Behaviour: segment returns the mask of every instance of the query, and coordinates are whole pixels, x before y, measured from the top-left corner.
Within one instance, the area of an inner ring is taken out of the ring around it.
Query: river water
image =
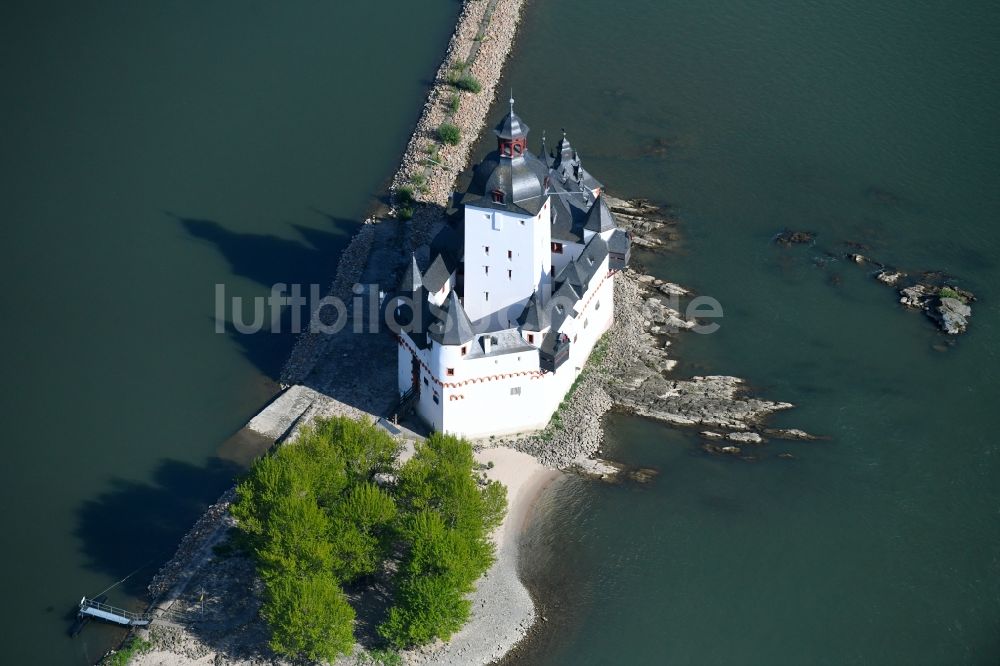
[[[220,494],[253,450],[228,438],[276,391],[273,380],[289,350],[289,335],[227,335],[214,333],[214,284],[224,282],[230,295],[263,296],[274,282],[330,283],[337,254],[398,162],[457,17],[456,1],[279,4],[223,0],[219,2],[4,3],[0,11],[0,84],[3,88],[0,188],[2,195],[3,383],[0,400],[5,439],[0,485],[4,509],[0,561],[5,602],[0,609],[4,664],[86,664],[99,657],[117,633],[92,625],[75,641],[66,637],[66,614],[82,594],[93,595],[138,567],[147,566],[109,594],[111,603],[129,605],[207,504]]]
[[[683,336],[674,346],[678,376],[721,373],[744,376],[761,395],[799,405],[773,421],[830,437],[817,443],[771,442],[750,462],[702,454],[696,434],[621,414],[608,417],[606,456],[660,471],[649,484],[606,485],[573,478],[548,492],[531,532],[525,573],[547,619],[512,664],[997,664],[1000,649],[1000,452],[991,415],[998,401],[1000,201],[1000,12],[993,2],[946,3],[906,0],[777,3],[645,1],[550,0],[532,4],[507,77],[537,150],[540,130],[566,128],[585,165],[616,194],[668,202],[681,219],[685,242],[676,253],[636,257],[652,272],[719,299],[726,313],[716,334]],[[924,316],[898,307],[893,291],[870,278],[870,269],[827,259],[825,251],[845,252],[844,241],[865,243],[869,255],[907,270],[946,270],[979,295],[970,332],[951,347]],[[778,248],[769,239],[784,227],[818,232],[816,247]]]

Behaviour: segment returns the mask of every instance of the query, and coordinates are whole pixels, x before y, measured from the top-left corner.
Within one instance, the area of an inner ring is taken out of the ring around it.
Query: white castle
[[[630,239],[617,224],[603,197],[601,183],[587,172],[564,134],[552,155],[547,155],[543,135],[541,157],[531,154],[526,143],[528,128],[514,112],[512,99],[510,112],[495,129],[499,147],[474,169],[473,180],[461,200],[461,224],[446,228],[432,241],[429,266],[421,272],[415,256],[403,276],[394,302],[396,319],[402,326],[397,335],[400,405],[410,405],[433,430],[474,438],[543,429],[582,370],[594,346],[613,321],[613,278],[629,261]]]

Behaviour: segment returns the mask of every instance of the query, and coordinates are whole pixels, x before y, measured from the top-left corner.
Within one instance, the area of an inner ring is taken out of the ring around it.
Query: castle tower
[[[497,330],[514,326],[529,297],[544,283],[551,279],[551,208],[545,185],[547,171],[539,159],[527,150],[528,127],[514,111],[514,100],[510,99],[509,112],[494,129],[497,140],[497,152],[489,157],[482,172],[482,198],[465,204],[464,307],[473,322],[490,316],[490,328]]]

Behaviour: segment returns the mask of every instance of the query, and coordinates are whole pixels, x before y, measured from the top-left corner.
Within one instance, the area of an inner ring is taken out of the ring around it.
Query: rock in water
[[[913,286],[907,287],[900,290],[900,303],[910,308],[921,309],[925,307],[929,299],[929,295],[923,285],[919,284]]]
[[[940,303],[935,307],[927,310],[929,316],[937,320],[942,329],[950,335],[957,335],[965,332],[968,326],[968,319],[971,315],[971,308],[956,298],[945,297],[940,299]]]

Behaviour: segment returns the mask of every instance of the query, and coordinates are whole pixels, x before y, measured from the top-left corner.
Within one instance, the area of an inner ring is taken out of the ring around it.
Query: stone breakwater
[[[408,249],[415,249],[429,242],[432,231],[441,225],[458,174],[466,167],[470,153],[487,119],[503,69],[513,43],[524,0],[466,0],[419,119],[391,183],[393,193],[419,175],[426,183],[414,192],[416,206],[406,230]],[[381,222],[369,216],[341,255],[330,295],[345,301],[350,298],[353,286],[359,282],[368,262],[376,235],[372,227]],[[318,333],[305,333],[300,335],[281,373],[280,384],[285,387],[304,382],[327,351],[330,336]],[[462,64],[483,86],[479,93],[457,90],[448,83],[448,75]],[[446,121],[458,125],[461,135],[457,145],[449,146],[438,141],[437,130]],[[459,109],[452,113],[448,101],[454,94],[459,97]],[[427,148],[437,147],[437,164],[430,163]],[[481,32],[484,39],[476,39]]]

